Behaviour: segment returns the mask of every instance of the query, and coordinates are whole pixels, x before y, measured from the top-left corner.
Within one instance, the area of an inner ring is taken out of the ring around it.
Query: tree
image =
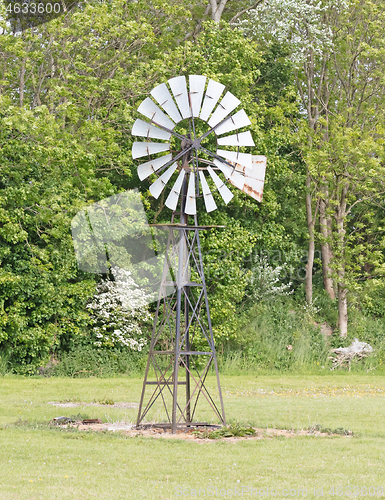
[[[311,149],[313,144],[313,136],[320,126],[319,119],[323,116],[327,116],[330,97],[330,91],[334,84],[329,81],[329,65],[333,49],[333,35],[331,29],[331,22],[334,17],[339,15],[340,10],[346,8],[346,1],[329,0],[322,2],[311,0],[305,0],[295,1],[291,0],[279,1],[274,0],[268,4],[261,4],[257,10],[252,10],[248,18],[241,23],[246,32],[256,37],[260,37],[269,44],[273,40],[290,46],[290,56],[293,63],[296,83],[302,106],[307,118],[307,125],[304,139],[306,147]],[[330,264],[331,254],[328,241],[330,222],[326,217],[326,202],[317,198],[313,201],[314,186],[318,190],[319,178],[313,178],[307,168],[305,203],[309,238],[306,272],[306,298],[307,302],[312,302],[312,282],[315,246],[315,227],[318,214],[321,218],[321,227],[324,238],[321,242],[323,262],[323,273],[325,288],[330,297],[334,299],[334,293],[330,270]],[[324,133],[327,139],[327,131],[322,128]]]
[[[283,17],[281,11],[272,9],[274,2],[270,3],[269,8],[263,6],[252,14],[252,20],[245,24],[246,29],[255,34],[260,30],[266,38],[270,36],[282,41],[289,35],[289,42],[294,46],[293,61],[297,63],[296,79],[299,95],[306,113],[307,124],[301,145],[307,166],[306,203],[309,238],[309,250],[306,295],[308,301],[312,300],[312,282],[311,273],[314,257],[316,215],[320,215],[321,242],[325,288],[333,298],[332,274],[337,284],[340,334],[347,335],[347,257],[346,221],[356,204],[377,196],[383,191],[378,181],[382,176],[382,151],[383,131],[381,126],[384,110],[384,87],[380,69],[384,52],[384,8],[381,1],[322,2],[317,3],[310,0],[295,2],[288,0],[283,5]]]
[[[131,125],[125,119],[128,102],[150,84],[145,78],[136,79],[135,71],[153,55],[157,28],[162,25],[153,19],[154,11],[143,9],[144,4],[115,2],[115,10],[106,4],[89,5],[82,11],[75,12],[34,29],[17,34],[7,33],[8,26],[3,22],[1,64],[2,94],[0,103],[1,141],[0,200],[0,273],[2,286],[0,292],[0,348],[9,352],[15,370],[32,373],[54,353],[72,348],[89,337],[90,317],[85,306],[95,289],[95,277],[79,271],[76,265],[70,231],[71,220],[80,209],[96,200],[110,196],[129,183],[131,177],[125,139]],[[175,40],[169,40],[167,31],[160,43],[175,46]],[[166,24],[171,22],[172,16],[161,17]],[[144,11],[149,18],[144,22]]]
[[[385,173],[384,158],[385,83],[383,79],[382,62],[385,55],[384,29],[385,11],[383,3],[375,1],[352,1],[349,11],[341,15],[335,30],[336,46],[340,49],[333,54],[332,65],[337,81],[330,98],[334,104],[329,119],[329,135],[327,144],[324,150],[328,157],[329,168],[324,170],[328,181],[331,208],[334,218],[333,247],[336,259],[333,264],[338,290],[339,325],[341,335],[346,335],[348,320],[347,297],[350,283],[358,273],[351,262],[350,236],[346,231],[347,221],[356,205],[368,200],[377,200],[385,191],[383,180]],[[366,253],[367,263],[371,261],[369,253]],[[360,269],[359,274],[363,274],[364,269]]]

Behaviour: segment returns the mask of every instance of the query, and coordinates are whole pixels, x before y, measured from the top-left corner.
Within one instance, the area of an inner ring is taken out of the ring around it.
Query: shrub
[[[113,274],[116,281],[104,280],[98,284],[94,298],[86,307],[91,311],[93,318],[93,332],[96,339],[93,344],[98,347],[103,347],[126,346],[133,350],[141,351],[147,340],[142,336],[142,324],[151,319],[147,306],[148,298],[144,291],[139,288],[134,281],[129,271],[117,268],[113,268]]]

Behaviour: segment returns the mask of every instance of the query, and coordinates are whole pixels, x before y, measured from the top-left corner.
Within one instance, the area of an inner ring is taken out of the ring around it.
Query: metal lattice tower
[[[197,200],[203,198],[206,211],[211,212],[217,208],[212,190],[219,193],[226,204],[234,197],[225,182],[230,183],[259,201],[262,197],[266,163],[266,158],[241,152],[241,148],[255,146],[250,131],[238,132],[252,124],[243,109],[230,116],[241,102],[228,91],[218,103],[225,86],[210,79],[206,87],[206,76],[189,75],[189,89],[184,75],[167,81],[171,91],[164,82],[150,92],[160,107],[150,98],[144,100],[137,110],[150,121],[137,120],[134,124],[131,134],[146,138],[146,142],[134,142],[132,150],[133,159],[148,156],[149,160],[138,167],[139,178],[143,180],[156,173],[157,178],[150,187],[151,194],[157,199],[170,181],[172,186],[164,204],[172,211],[171,223],[155,225],[168,231],[168,241],[150,348],[136,426],[141,425],[156,401],[162,402],[167,420],[165,424],[175,433],[177,428],[209,424],[195,421],[198,401],[205,400],[220,423],[225,425],[225,416],[209,309],[199,232],[216,226],[199,226],[197,218]],[[212,365],[215,371],[217,382],[217,396],[210,392],[205,380]],[[208,149],[207,140],[212,133],[216,141],[215,151]],[[188,132],[180,133],[175,131],[176,124],[181,123]],[[171,139],[180,145],[180,149],[172,151]],[[201,122],[206,123],[206,132],[198,131]],[[185,387],[185,397],[181,400],[180,387]],[[230,146],[232,150],[218,149],[217,146]],[[146,400],[146,391],[150,388],[150,396]],[[152,373],[155,380],[149,380]]]

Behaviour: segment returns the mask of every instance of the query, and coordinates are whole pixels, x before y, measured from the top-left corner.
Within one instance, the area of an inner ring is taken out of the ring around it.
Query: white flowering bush
[[[266,255],[265,257],[260,257],[256,264],[251,268],[248,281],[248,297],[253,300],[262,300],[290,294],[294,291],[290,290],[291,282],[287,284],[283,283],[282,282],[281,274],[286,264],[284,264],[275,268],[269,265]]]
[[[142,290],[138,287],[132,277],[130,272],[119,268],[113,268],[112,271],[115,281],[109,280],[104,280],[97,285],[96,293],[92,301],[87,306],[93,317],[94,326],[93,331],[97,339],[94,343],[97,347],[107,346],[111,347],[116,346],[125,346],[137,351],[141,351],[146,342],[143,336],[141,328],[142,323],[150,320],[151,316],[148,310],[149,296]]]
[[[291,50],[290,58],[297,65],[301,64],[308,56],[310,51],[315,54],[322,55],[326,47],[329,51],[333,45],[333,32],[331,26],[325,21],[332,11],[339,12],[347,8],[349,3],[347,0],[295,0],[271,0],[263,2],[255,9],[249,10],[248,17],[238,22],[238,26],[248,35],[268,41],[272,39],[280,43],[289,42]]]

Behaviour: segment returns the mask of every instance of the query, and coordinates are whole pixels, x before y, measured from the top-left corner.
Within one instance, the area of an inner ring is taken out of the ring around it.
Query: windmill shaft
[[[181,317],[182,299],[182,290],[184,283],[184,271],[186,264],[185,260],[186,250],[186,243],[185,238],[188,236],[182,233],[179,243],[178,275],[177,282],[177,296],[176,319],[176,333],[174,359],[174,379],[173,396],[172,419],[172,432],[175,433],[177,426],[177,410],[178,388],[178,377],[180,358]],[[183,181],[181,203],[181,209],[180,220],[181,224],[187,224],[188,218],[187,214],[185,212],[187,193],[187,177],[185,176]],[[190,417],[190,397],[187,393],[187,387],[189,387],[189,372],[186,367],[186,401],[188,408],[188,414]],[[189,354],[186,355],[186,359],[189,365]],[[185,293],[188,292],[188,286],[185,286]],[[189,350],[186,345],[186,350],[189,351]],[[185,310],[186,308],[186,301],[185,303]],[[187,336],[188,331],[186,331]]]

